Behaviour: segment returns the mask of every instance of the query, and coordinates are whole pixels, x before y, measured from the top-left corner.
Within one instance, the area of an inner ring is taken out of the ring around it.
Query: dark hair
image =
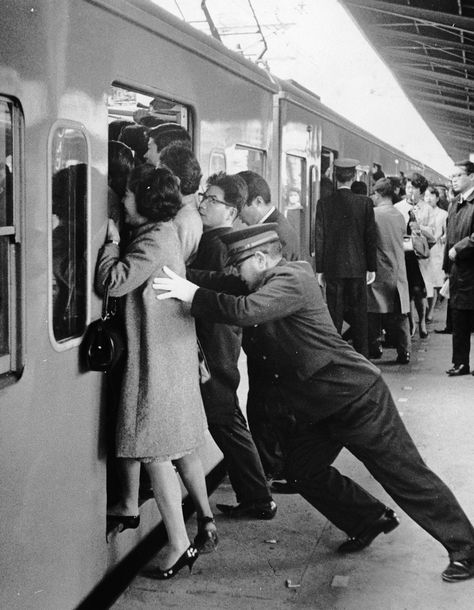
[[[356,194],[365,195],[367,195],[368,191],[366,183],[362,181],[357,181],[357,180],[352,183],[351,187],[351,191]]]
[[[184,127],[181,126],[176,123],[164,123],[152,128],[148,132],[148,137],[152,139],[155,143],[158,151],[159,152],[169,144],[177,141],[182,142],[190,148],[191,148],[191,139],[189,134]]]
[[[181,207],[181,198],[178,180],[168,168],[155,168],[151,165],[147,164],[143,164],[133,169],[130,175],[128,183],[128,188],[135,196],[137,212],[144,217],[153,222],[165,222],[173,219]]]
[[[336,180],[340,183],[347,183],[355,177],[356,173],[356,167],[345,168],[347,167],[339,167],[335,166],[335,172]]]
[[[131,121],[125,120],[114,120],[109,123],[108,128],[108,139],[111,140],[117,141],[123,128],[130,125],[134,125]]]
[[[202,176],[200,165],[193,151],[181,142],[175,142],[166,146],[160,153],[160,164],[164,165],[172,171],[180,180],[180,190],[183,195],[188,195],[194,193],[198,190]]]
[[[238,214],[248,198],[248,189],[245,180],[238,174],[230,175],[223,172],[219,172],[210,176],[207,181],[207,187],[214,186],[221,188],[224,193],[224,200],[237,208]]]
[[[69,205],[70,201],[74,198],[75,204],[75,217],[80,218],[85,208],[87,200],[87,164],[83,163],[71,165],[54,173],[52,181],[52,213],[58,216],[59,219],[64,222],[69,222],[74,220],[72,211]],[[77,231],[81,228],[77,226]]]
[[[396,176],[386,176],[386,178],[390,180],[392,183],[394,189],[399,188],[401,188],[401,178],[400,178]]]
[[[428,182],[426,178],[422,174],[418,172],[414,172],[406,178],[412,184],[412,186],[419,189],[421,194],[423,194],[428,186]]]
[[[122,142],[114,141],[109,141],[108,148],[108,181],[110,186],[120,199],[124,198],[129,173],[134,168],[134,157],[131,148]]]
[[[381,178],[377,180],[374,186],[374,191],[381,195],[383,197],[389,198],[393,199],[394,191],[394,186],[393,181],[389,178]]]
[[[437,196],[438,200],[440,199],[440,193],[438,189],[433,185],[428,185],[427,189],[426,190]]]
[[[453,164],[457,167],[463,167],[465,170],[467,175],[474,173],[474,163],[469,160],[465,160],[461,161],[458,161]]]
[[[269,185],[263,177],[254,171],[248,170],[238,172],[237,176],[240,176],[246,183],[248,191],[247,201],[245,202],[248,206],[257,196],[263,197],[262,198],[266,204],[271,203],[271,193]]]
[[[144,154],[146,153],[148,146],[147,129],[141,125],[131,124],[123,128],[120,135],[119,140],[131,148],[135,153],[135,164],[144,163]]]

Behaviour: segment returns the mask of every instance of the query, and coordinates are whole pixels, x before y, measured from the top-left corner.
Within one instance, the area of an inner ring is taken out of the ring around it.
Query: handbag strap
[[[104,321],[109,319],[116,315],[116,303],[115,299],[109,297],[110,281],[110,274],[104,285],[104,293],[103,298],[101,319]],[[109,304],[112,302],[112,305]]]

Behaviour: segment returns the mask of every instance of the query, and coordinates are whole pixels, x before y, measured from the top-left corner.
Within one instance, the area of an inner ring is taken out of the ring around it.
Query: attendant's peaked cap
[[[347,169],[352,168],[356,168],[358,164],[359,166],[359,162],[357,159],[345,158],[339,158],[334,161],[334,166],[340,168],[345,168]]]
[[[227,264],[232,265],[240,263],[254,254],[259,248],[265,244],[278,241],[279,237],[277,231],[278,223],[264,223],[247,227],[243,229],[226,233],[220,236],[221,240],[225,243],[228,249],[228,257]]]

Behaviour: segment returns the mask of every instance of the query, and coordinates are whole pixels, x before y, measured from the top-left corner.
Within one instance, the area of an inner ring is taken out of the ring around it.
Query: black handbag
[[[421,233],[412,233],[411,238],[414,252],[418,259],[426,259],[430,257],[430,248],[426,236]]]
[[[120,324],[119,316],[117,314],[117,300],[109,296],[109,278],[105,285],[101,318],[91,323],[88,328],[82,344],[83,350],[84,363],[86,368],[91,371],[108,372],[114,368],[125,352],[125,343]]]

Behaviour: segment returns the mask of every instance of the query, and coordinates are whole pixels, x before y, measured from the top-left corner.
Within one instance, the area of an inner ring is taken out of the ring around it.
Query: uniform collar
[[[270,210],[260,219],[258,224],[263,224],[273,213],[276,210],[275,206],[272,206]]]

